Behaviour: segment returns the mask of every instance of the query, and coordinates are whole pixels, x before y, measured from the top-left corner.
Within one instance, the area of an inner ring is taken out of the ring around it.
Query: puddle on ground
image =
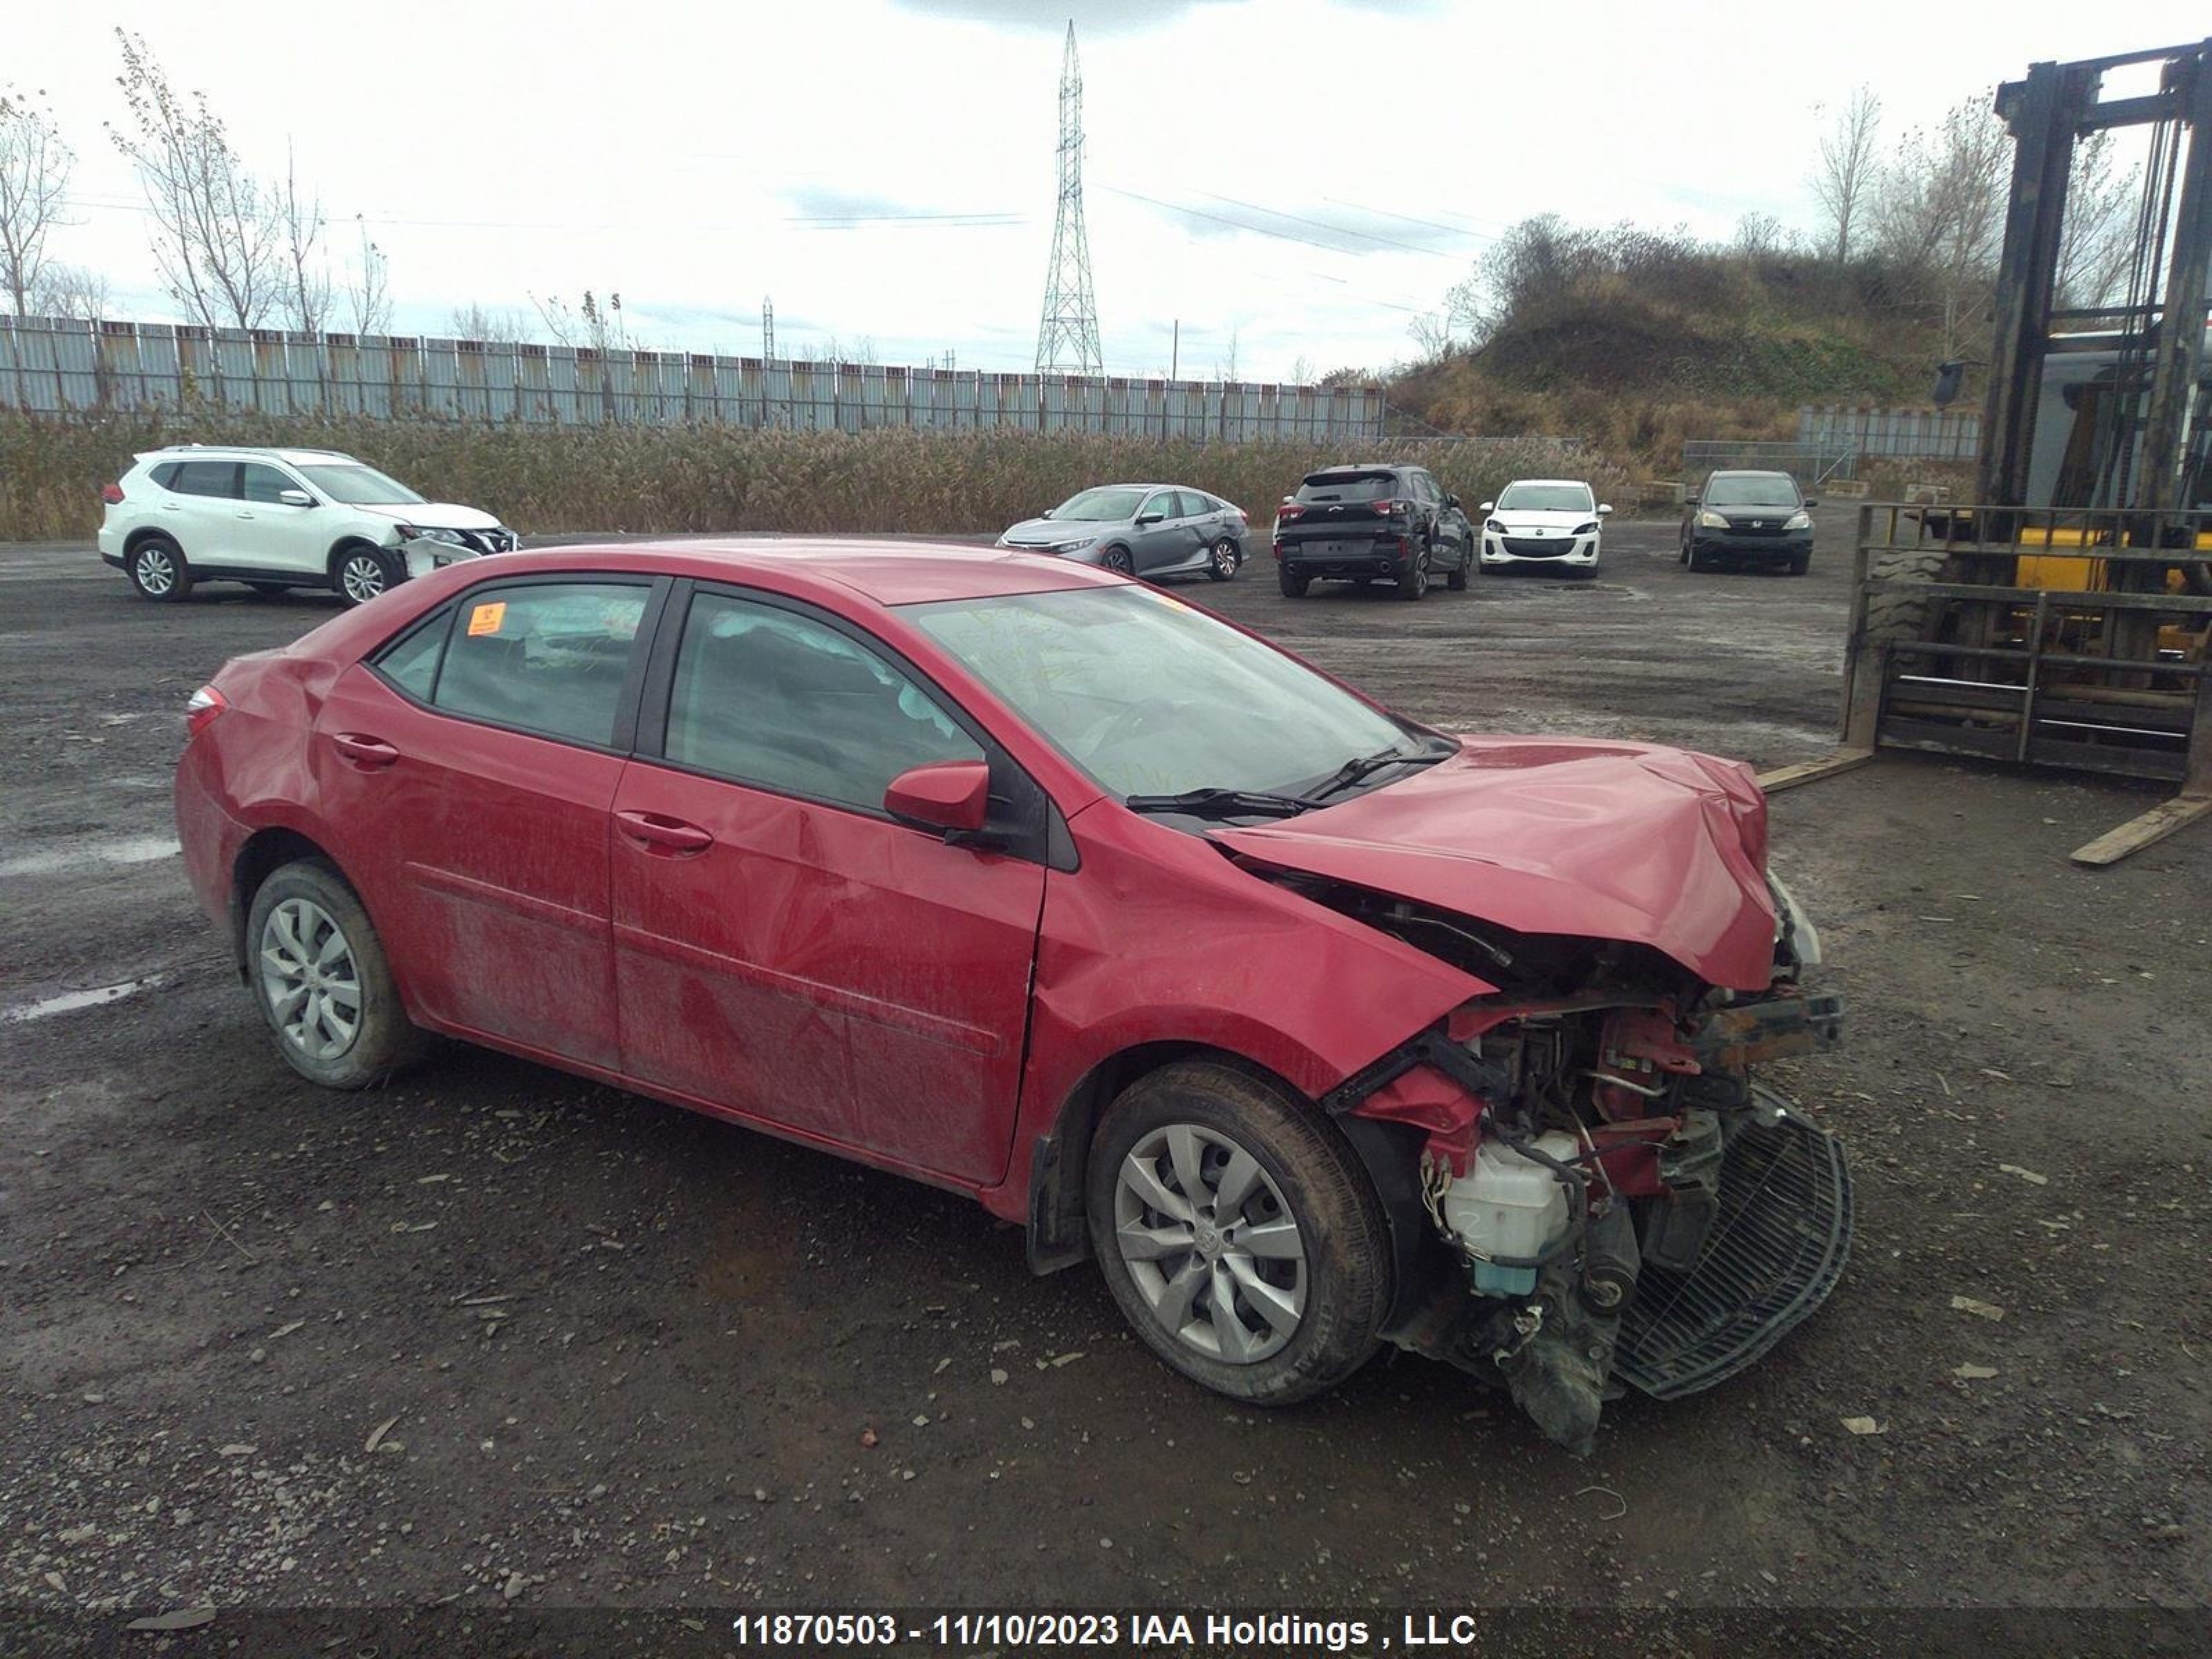
[[[164,975],[155,975],[131,981],[89,989],[70,992],[0,1011],[0,1023],[26,1022],[108,1004],[161,984]]]
[[[172,837],[148,836],[100,841],[76,842],[66,846],[0,860],[0,878],[50,874],[108,865],[132,865],[159,860],[179,854],[179,843]]]

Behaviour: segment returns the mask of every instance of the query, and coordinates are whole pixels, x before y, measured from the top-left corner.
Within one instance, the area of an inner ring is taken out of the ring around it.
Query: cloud
[[[1330,200],[1277,207],[1212,192],[1188,191],[1181,202],[1101,184],[1094,187],[1135,202],[1192,238],[1207,241],[1252,235],[1294,242],[1351,256],[1413,252],[1460,264],[1471,261],[1491,238],[1480,232]]]
[[[1062,0],[1056,5],[1042,0],[894,0],[901,9],[939,20],[982,23],[994,28],[1060,34],[1073,20],[1079,35],[1136,33],[1164,24],[1203,8],[1233,3],[1235,0]]]

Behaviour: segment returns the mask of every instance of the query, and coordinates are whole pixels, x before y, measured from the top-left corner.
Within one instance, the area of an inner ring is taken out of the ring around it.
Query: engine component
[[[1660,1146],[1657,1156],[1658,1176],[1666,1193],[1645,1206],[1640,1249],[1644,1261],[1652,1266],[1685,1273],[1695,1267],[1719,1207],[1722,1167],[1724,1148],[1719,1117],[1711,1110],[1693,1107],[1683,1111],[1681,1127]]]
[[[1513,1400],[1552,1439],[1577,1457],[1589,1455],[1612,1371],[1615,1346],[1621,1323],[1618,1310],[1601,1313],[1577,1289],[1577,1267],[1564,1254],[1543,1268],[1538,1293],[1528,1310],[1536,1316],[1534,1328],[1514,1348],[1498,1356]],[[1635,1241],[1626,1206],[1616,1205],[1589,1222],[1584,1235],[1584,1261],[1632,1261]]]
[[[1566,1188],[1555,1170],[1492,1136],[1481,1140],[1468,1175],[1448,1181],[1437,1206],[1440,1224],[1473,1259],[1473,1286],[1484,1295],[1524,1297],[1536,1289],[1540,1262],[1568,1231],[1570,1209]],[[1576,1158],[1581,1150],[1573,1135],[1552,1130],[1530,1144],[1559,1164]]]

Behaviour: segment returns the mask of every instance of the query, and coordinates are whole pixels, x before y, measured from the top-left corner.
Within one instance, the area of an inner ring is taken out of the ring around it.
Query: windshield
[[[299,465],[296,470],[315,488],[336,501],[351,505],[394,505],[422,503],[426,498],[370,467],[357,464]]]
[[[1304,478],[1296,498],[1302,502],[1333,501],[1361,502],[1390,499],[1401,492],[1395,475],[1389,471],[1369,471],[1354,473],[1318,474]]]
[[[1115,488],[1097,488],[1081,492],[1054,510],[1050,516],[1055,520],[1084,522],[1118,521],[1133,519],[1146,491],[1139,489]]]
[[[1194,608],[1143,586],[1116,586],[917,605],[909,612],[918,625],[1104,788],[1118,795],[1169,794],[1207,788],[1278,792],[1323,780],[1352,758],[1411,742],[1405,728],[1311,670]]]
[[[1588,486],[1581,483],[1512,483],[1497,500],[1496,510],[1587,512],[1593,509],[1595,501]]]
[[[1789,476],[1778,473],[1716,477],[1709,481],[1703,504],[1713,506],[1785,506],[1795,507],[1801,500],[1796,484]]]

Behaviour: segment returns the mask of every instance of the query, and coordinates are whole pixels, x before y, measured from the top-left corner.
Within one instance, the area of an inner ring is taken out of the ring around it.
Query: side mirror
[[[1699,498],[1693,495],[1687,495],[1683,497],[1683,504],[1686,508],[1694,508],[1699,505]]]
[[[1458,509],[1461,506],[1460,498],[1455,495],[1446,495],[1445,501],[1446,507],[1454,509]]]
[[[1048,508],[1041,513],[1038,517],[1044,520],[1051,520],[1054,509]]]
[[[1610,514],[1613,509],[1611,505],[1601,503],[1595,510],[1601,518]]]
[[[1495,502],[1492,501],[1486,501],[1480,503],[1478,510],[1485,514],[1488,514],[1493,511],[1495,507]]]
[[[279,491],[277,500],[282,504],[296,507],[312,507],[317,504],[315,499],[307,492],[297,489],[286,489]]]
[[[884,808],[894,818],[944,833],[948,836],[981,830],[987,820],[990,776],[988,763],[981,759],[927,763],[908,769],[892,780],[885,790]]]
[[[1817,499],[1807,498],[1802,501],[1801,504],[1802,509],[1808,510],[1817,507],[1820,504]]]
[[[1156,525],[1161,522],[1164,515],[1158,514],[1148,514],[1138,517],[1134,521],[1134,525],[1140,528]]]

